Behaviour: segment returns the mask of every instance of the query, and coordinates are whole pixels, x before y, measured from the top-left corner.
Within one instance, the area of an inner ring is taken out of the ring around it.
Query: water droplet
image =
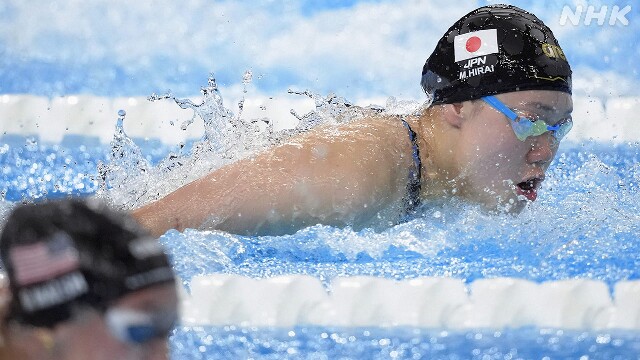
[[[243,84],[246,84],[244,85],[251,83],[252,79],[252,73],[250,70],[246,70],[244,74],[242,80]]]
[[[208,79],[208,87],[212,89],[210,90],[214,90],[217,89],[217,85],[216,80],[214,74],[210,74],[209,78]]]
[[[38,149],[38,144],[37,140],[33,137],[28,137],[25,142],[25,146],[28,151],[37,151]]]

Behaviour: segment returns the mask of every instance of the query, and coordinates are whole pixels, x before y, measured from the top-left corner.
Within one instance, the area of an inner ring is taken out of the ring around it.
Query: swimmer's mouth
[[[535,177],[528,179],[517,184],[516,185],[516,193],[523,196],[530,201],[535,201],[537,197],[537,190],[544,179],[543,177]]]

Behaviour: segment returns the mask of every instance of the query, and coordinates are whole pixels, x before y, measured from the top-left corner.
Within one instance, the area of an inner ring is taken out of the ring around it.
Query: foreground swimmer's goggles
[[[107,310],[105,316],[107,326],[114,337],[123,342],[138,345],[143,344],[155,339],[162,338],[166,338],[176,323],[178,316],[177,312],[173,311],[168,312],[150,313],[146,312],[114,307]]]
[[[561,121],[554,125],[549,125],[543,120],[536,120],[517,115],[514,111],[507,106],[494,96],[486,96],[481,98],[495,109],[509,118],[513,130],[517,138],[521,141],[525,141],[528,137],[541,135],[550,130],[558,142],[571,130],[573,124],[570,117]]]

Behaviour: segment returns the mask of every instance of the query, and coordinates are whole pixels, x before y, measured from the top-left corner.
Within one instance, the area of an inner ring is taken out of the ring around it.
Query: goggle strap
[[[556,131],[560,129],[563,124],[558,124],[551,126],[552,125],[547,125],[547,130],[554,131]]]
[[[495,97],[490,95],[491,96],[488,96],[482,97],[482,101],[483,100],[502,113],[510,119],[510,120],[515,121],[519,118],[519,116],[499,100]]]

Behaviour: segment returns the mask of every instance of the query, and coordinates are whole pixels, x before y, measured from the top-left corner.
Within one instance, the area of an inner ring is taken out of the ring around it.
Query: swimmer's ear
[[[443,105],[444,108],[443,115],[445,122],[452,126],[456,128],[460,128],[464,119],[463,107],[468,105],[461,103],[453,103],[451,104],[447,104]]]

